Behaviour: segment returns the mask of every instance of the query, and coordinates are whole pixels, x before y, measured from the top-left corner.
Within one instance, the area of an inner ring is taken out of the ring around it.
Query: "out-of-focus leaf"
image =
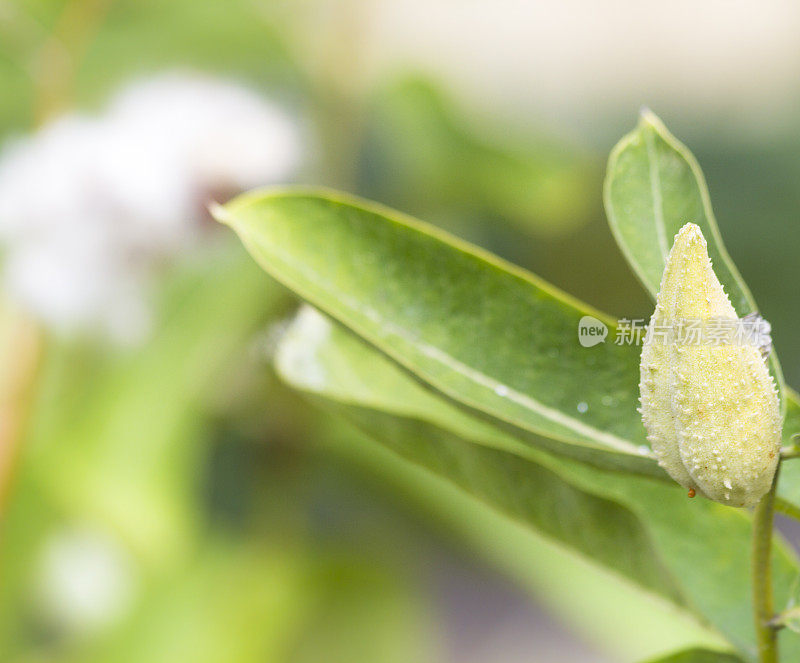
[[[140,351],[91,367],[81,355],[55,353],[45,381],[32,434],[29,463],[36,468],[42,488],[59,503],[81,513],[125,524],[125,536],[139,553],[159,557],[159,550],[179,550],[190,534],[184,529],[191,520],[182,488],[197,480],[190,475],[194,460],[202,452],[196,442],[198,401],[265,317],[267,311],[278,305],[280,295],[239,257],[229,256],[209,260],[208,266],[175,280],[164,307],[164,318],[151,341]]]
[[[204,71],[216,71],[246,75],[259,82],[298,82],[299,78],[296,65],[291,61],[282,29],[268,7],[256,6],[246,0],[232,0],[223,4],[177,0],[167,3],[150,0],[118,0],[109,5],[108,10],[92,39],[91,46],[83,55],[77,75],[76,86],[81,97],[94,100],[105,95],[109,87],[145,71],[157,71],[172,67],[194,67]]]
[[[611,660],[634,660],[689,647],[723,648],[727,645],[719,634],[698,623],[695,617],[667,601],[654,600],[654,595],[585,557],[539,534],[521,521],[502,516],[496,509],[422,466],[403,458],[338,415],[320,418],[325,449],[338,456],[344,456],[349,464],[374,474],[405,508],[418,510],[436,530],[463,543],[467,550],[479,554],[512,578],[517,586],[527,590],[573,630],[608,653]]]
[[[415,213],[454,215],[454,210],[463,210],[465,217],[475,216],[502,219],[529,234],[552,236],[572,231],[589,220],[594,210],[595,194],[600,188],[600,172],[593,160],[576,148],[542,137],[532,136],[504,125],[502,130],[468,121],[445,92],[430,81],[420,76],[406,76],[384,87],[374,100],[371,113],[372,135],[364,176],[369,194]]]
[[[181,275],[173,280],[164,301],[162,317],[149,344],[122,356],[83,351],[55,343],[47,352],[29,434],[2,526],[0,561],[0,650],[12,652],[18,639],[25,639],[22,624],[30,616],[20,607],[29,603],[36,579],[36,567],[49,536],[59,528],[88,523],[111,533],[136,560],[137,568],[151,572],[165,572],[186,554],[199,534],[195,487],[200,478],[196,471],[204,452],[203,427],[207,421],[199,412],[199,402],[218,382],[267,313],[279,304],[281,296],[239,251]]]
[[[312,597],[305,587],[305,578],[308,574],[308,560],[301,554],[292,555],[271,550],[230,550],[211,541],[198,559],[189,559],[182,568],[150,585],[133,615],[112,634],[93,645],[79,647],[80,654],[62,660],[86,663],[101,663],[112,660],[122,663],[193,661],[200,663],[217,663],[224,660],[275,663],[286,660],[288,650],[310,608]]]
[[[84,663],[172,663],[179,660],[197,663],[285,663],[365,661],[392,663],[433,661],[423,622],[425,614],[415,603],[412,590],[380,568],[373,567],[361,556],[344,553],[333,555],[286,543],[280,549],[268,544],[230,546],[206,540],[203,551],[176,572],[153,583],[132,617],[105,640],[82,650],[78,656],[59,659]]]
[[[656,659],[650,659],[644,663],[742,663],[742,659],[732,654],[728,653],[704,649],[696,648],[675,653],[664,657],[660,657]]]
[[[346,417],[401,456],[423,466],[505,514],[623,574],[645,588],[680,605],[685,605],[716,628],[750,659],[754,654],[754,634],[750,609],[749,559],[750,517],[744,510],[732,509],[707,500],[688,500],[680,487],[651,479],[603,470],[567,459],[555,457],[521,443],[503,431],[472,417],[428,391],[369,346],[318,316],[305,312],[282,343],[277,359],[280,374],[292,385],[328,400]],[[777,538],[774,563],[778,606],[787,600],[789,588],[800,570],[788,548]],[[800,654],[800,638],[783,636],[782,647]]]
[[[357,554],[346,553],[314,560],[315,564],[307,580],[316,599],[311,618],[307,620],[289,659],[293,663],[350,663],[354,661],[368,661],[378,663],[406,663],[410,661],[434,661],[432,637],[426,626],[432,617],[404,578],[402,573],[388,573]]]
[[[578,324],[584,316],[593,316],[615,336],[612,321],[530,274],[427,225],[384,208],[340,194],[297,190],[248,194],[214,211],[219,219],[233,226],[255,259],[268,273],[337,319],[450,399],[530,437],[529,442],[600,465],[662,476],[644,439],[644,432],[637,414],[638,351],[635,347],[608,342],[601,348],[583,348],[578,341]]]
[[[257,7],[246,0],[231,0],[223,4],[177,0],[167,3],[154,0],[120,0],[87,4],[77,9],[64,2],[33,2],[15,0],[4,3],[0,26],[0,80],[19,93],[9,97],[0,109],[0,133],[5,129],[6,120],[14,120],[16,126],[30,126],[42,100],[40,87],[57,83],[63,86],[60,102],[97,103],[105,98],[110,88],[131,77],[175,67],[194,67],[207,71],[224,71],[250,75],[260,81],[300,81],[296,65],[291,61],[277,15],[268,8]],[[54,38],[62,39],[66,54],[74,58],[74,71],[62,73],[57,81],[45,82],[26,73],[27,65]],[[77,15],[84,24],[80,33],[65,36],[57,32],[70,24],[65,15],[75,21]]]

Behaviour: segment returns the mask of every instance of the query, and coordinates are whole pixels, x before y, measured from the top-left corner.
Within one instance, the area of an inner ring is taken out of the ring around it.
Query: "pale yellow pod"
[[[678,332],[680,325],[694,322],[734,330],[737,316],[712,268],[705,240],[699,227],[688,222],[678,233],[667,261],[656,303],[641,354],[640,375],[641,412],[649,441],[663,468],[681,485],[718,502],[738,507],[755,505],[769,489],[779,460],[781,429],[780,406],[776,388],[757,344],[730,337],[722,342],[699,341],[688,332],[682,338]]]

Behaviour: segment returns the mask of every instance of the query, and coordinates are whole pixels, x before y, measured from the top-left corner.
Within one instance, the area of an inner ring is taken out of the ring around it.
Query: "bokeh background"
[[[256,186],[306,182],[342,188],[416,215],[521,264],[582,299],[623,318],[647,318],[651,305],[618,253],[603,217],[601,187],[606,155],[647,104],[694,150],[707,176],[715,209],[730,252],[770,322],[788,383],[800,386],[797,291],[800,238],[800,5],[790,0],[605,0],[274,0],[0,0],[0,660],[16,663],[317,663],[627,662],[717,637],[588,562],[490,513],[486,507],[385,451],[280,385],[269,364],[275,344],[298,302],[256,268],[233,236],[209,219],[207,204]]]

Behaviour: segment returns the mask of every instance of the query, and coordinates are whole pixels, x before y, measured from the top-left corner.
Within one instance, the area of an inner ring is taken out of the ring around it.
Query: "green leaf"
[[[587,223],[596,209],[594,198],[585,193],[599,188],[601,174],[593,157],[551,138],[516,130],[506,122],[498,128],[485,122],[475,126],[470,117],[445,91],[425,77],[411,75],[389,82],[376,97],[371,115],[373,146],[370,154],[368,179],[370,195],[405,209],[429,216],[456,216],[460,223],[489,218],[513,224],[519,232],[547,237],[562,236]]]
[[[750,606],[749,563],[750,514],[703,499],[689,500],[677,485],[600,469],[531,448],[502,429],[468,415],[417,383],[397,366],[352,335],[310,311],[302,313],[281,344],[276,360],[280,375],[293,386],[312,393],[400,456],[425,468],[519,522],[621,574],[647,590],[678,605],[686,606],[725,635],[729,642],[751,658],[755,641]],[[791,586],[800,569],[786,546],[776,537],[774,568],[778,606],[787,603]],[[782,635],[785,650],[800,654],[800,639]]]
[[[506,448],[529,458],[539,458],[541,454],[485,422],[464,413],[425,389],[382,355],[308,307],[301,312],[282,341],[275,361],[279,372],[290,385],[326,397],[326,404],[346,414],[348,419],[375,436],[401,456],[421,464],[495,506],[503,512],[633,578],[638,583],[681,603],[679,596],[663,568],[658,565],[655,553],[630,512],[611,502],[565,484],[557,474],[531,462],[521,462],[519,456],[498,451]],[[481,441],[475,445],[464,440]]]
[[[695,648],[695,649],[686,650],[663,657],[648,660],[647,663],[742,663],[742,659],[732,654],[704,649]]]
[[[685,223],[691,222],[699,225],[708,242],[708,249],[715,271],[738,314],[742,316],[757,310],[752,296],[725,249],[712,209],[706,183],[699,165],[689,150],[675,138],[652,112],[644,110],[636,129],[624,137],[611,152],[604,188],[604,200],[610,227],[625,257],[649,293],[654,297],[659,288],[666,261],[674,236]]]
[[[613,343],[615,328],[611,320],[523,270],[418,221],[379,206],[337,193],[296,190],[252,193],[214,210],[216,217],[232,226],[262,268],[307,300],[334,317],[448,398],[523,435],[527,442],[600,465],[662,476],[645,441],[643,428],[637,415],[638,348]],[[609,326],[609,338],[603,347],[585,348],[578,343],[578,322],[588,314]]]
[[[339,551],[333,554],[320,545],[300,546],[284,537],[276,537],[274,544],[236,541],[236,546],[211,536],[203,539],[198,553],[187,557],[180,567],[150,583],[131,615],[104,637],[83,643],[78,656],[46,659],[87,663],[173,663],[177,661],[257,663],[368,661],[376,663],[399,663],[434,660],[424,614],[413,588],[366,556]]]
[[[601,566],[541,535],[523,522],[504,517],[497,509],[410,460],[405,459],[340,417],[333,415],[319,418],[326,450],[369,472],[408,509],[421,511],[435,529],[483,558],[511,578],[521,590],[529,591],[545,608],[587,642],[595,644],[613,660],[626,661],[638,660],[694,646],[724,649],[727,645],[720,635],[696,621],[695,617]]]
[[[674,236],[685,223],[692,222],[700,227],[708,243],[708,250],[715,272],[740,317],[758,311],[755,301],[724,246],[712,209],[706,182],[699,165],[689,150],[675,138],[652,112],[645,110],[641,115],[638,126],[615,146],[610,155],[604,188],[604,201],[610,228],[624,256],[650,295],[655,299]],[[770,368],[782,393],[783,375],[774,350],[770,358]]]
[[[453,402],[502,426],[522,442],[603,467],[614,468],[665,478],[648,449],[637,410],[638,347],[612,343],[616,330],[610,318],[577,301],[530,274],[413,219],[341,194],[297,190],[247,194],[214,213],[233,226],[264,269],[304,298],[333,316]],[[800,518],[800,464],[788,464],[779,487],[779,509]],[[605,345],[583,349],[575,339],[579,320],[590,314],[610,327]],[[800,402],[790,393],[785,438],[800,428]]]

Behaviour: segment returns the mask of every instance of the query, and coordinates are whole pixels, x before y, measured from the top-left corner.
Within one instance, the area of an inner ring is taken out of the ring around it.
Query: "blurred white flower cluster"
[[[51,620],[54,627],[81,633],[98,631],[120,618],[130,608],[138,588],[138,577],[133,559],[116,538],[105,531],[76,523],[56,531],[46,540],[37,566],[35,598],[44,614]]]
[[[151,324],[147,296],[156,266],[197,246],[206,214],[205,204],[215,195],[228,194],[256,186],[284,181],[295,173],[301,153],[298,125],[269,101],[254,92],[231,82],[198,75],[171,73],[134,84],[118,93],[102,116],[65,115],[33,134],[8,144],[0,155],[0,245],[4,285],[10,295],[46,324],[61,333],[92,329],[125,344],[144,339]]]

